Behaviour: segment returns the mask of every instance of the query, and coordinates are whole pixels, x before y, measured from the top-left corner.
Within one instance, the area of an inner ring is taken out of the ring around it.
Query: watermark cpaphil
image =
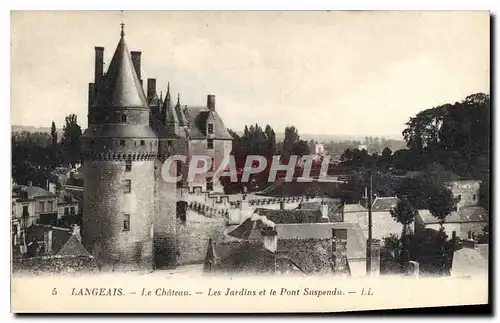
[[[227,179],[233,183],[241,182],[246,183],[250,181],[253,175],[268,174],[267,179],[268,182],[275,182],[278,176],[286,182],[290,182],[295,179],[300,182],[310,182],[314,180],[321,181],[330,181],[333,179],[327,175],[328,168],[330,163],[330,156],[325,155],[319,160],[313,155],[298,156],[292,155],[288,158],[287,162],[283,163],[283,159],[280,155],[273,156],[271,162],[266,157],[259,155],[250,155],[246,156],[243,168],[238,168],[234,155],[225,155],[214,171],[213,158],[206,155],[193,155],[190,159],[183,155],[173,155],[166,159],[162,166],[161,175],[164,180],[171,183],[179,181],[183,179],[183,175],[179,173],[179,169],[187,169],[186,179],[188,183],[194,182],[197,175],[204,176],[210,173],[214,183],[219,183],[221,178]],[[312,170],[319,170],[318,175],[312,176]],[[184,167],[179,167],[177,163],[182,163]],[[298,169],[300,174],[297,174]]]

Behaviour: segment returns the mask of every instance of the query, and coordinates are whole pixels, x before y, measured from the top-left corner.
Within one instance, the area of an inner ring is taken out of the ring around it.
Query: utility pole
[[[370,170],[369,173],[369,186],[367,199],[368,209],[368,230],[367,249],[366,264],[366,268],[367,276],[370,276],[371,272],[372,264],[371,258],[372,250],[372,195],[373,197],[372,188],[372,170]]]

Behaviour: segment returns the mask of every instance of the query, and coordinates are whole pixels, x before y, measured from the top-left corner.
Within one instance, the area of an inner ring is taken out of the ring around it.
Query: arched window
[[[123,114],[121,117],[121,121],[122,123],[126,123],[127,122],[127,118],[126,114]]]

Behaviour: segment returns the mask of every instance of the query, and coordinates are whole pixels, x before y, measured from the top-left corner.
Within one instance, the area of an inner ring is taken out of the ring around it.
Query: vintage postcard
[[[486,11],[362,11],[358,12],[312,11],[15,11],[11,13],[11,310],[15,313],[127,312],[164,313],[335,312],[489,304],[490,224],[490,13]]]

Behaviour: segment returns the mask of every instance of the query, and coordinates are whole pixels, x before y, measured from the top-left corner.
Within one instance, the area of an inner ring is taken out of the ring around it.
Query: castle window
[[[212,191],[213,189],[213,178],[211,177],[206,177],[206,190],[208,191]]]
[[[211,123],[210,122],[207,126],[207,133],[209,134],[213,134],[214,129],[214,125]]]
[[[130,215],[128,214],[124,214],[123,217],[123,231],[130,231]]]
[[[132,168],[132,162],[129,160],[127,160],[125,166],[125,170],[126,172],[130,172]]]
[[[145,141],[143,140],[140,141],[141,146],[145,146]]]
[[[126,123],[127,121],[127,117],[124,113],[121,117],[121,121],[122,123]]]
[[[125,146],[125,140],[120,140],[120,146]]]
[[[130,193],[131,191],[131,180],[127,179],[128,180],[124,180],[123,185],[124,183],[124,193]]]
[[[214,140],[212,139],[207,139],[207,149],[213,149],[214,147]]]

